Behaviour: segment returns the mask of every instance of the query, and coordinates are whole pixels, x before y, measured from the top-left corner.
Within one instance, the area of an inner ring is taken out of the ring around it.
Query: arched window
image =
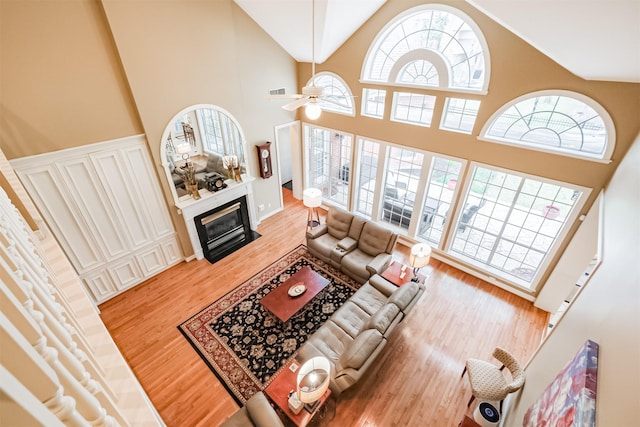
[[[555,152],[566,155],[592,159],[600,159],[609,160],[613,151],[615,132],[613,122],[606,110],[591,98],[574,92],[554,90],[531,93],[520,97],[507,104],[493,115],[480,134],[482,139],[516,145],[538,150]]]
[[[347,115],[354,116],[353,97],[351,92],[345,82],[337,75],[331,72],[318,72],[314,78],[314,86],[323,88],[323,95],[317,102],[323,110]],[[311,84],[310,80],[307,85]]]
[[[362,80],[366,82],[381,83],[396,83],[404,86],[423,87],[438,87],[478,92],[487,90],[489,78],[489,61],[487,44],[479,28],[471,18],[457,9],[443,5],[425,5],[410,9],[395,18],[380,32],[371,46],[367,54],[362,72]]]

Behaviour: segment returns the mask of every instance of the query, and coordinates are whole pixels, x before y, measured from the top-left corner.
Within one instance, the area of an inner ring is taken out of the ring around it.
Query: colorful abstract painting
[[[595,426],[595,419],[598,355],[599,345],[591,340],[587,340],[584,345],[573,358],[556,377],[554,381],[546,388],[542,395],[526,412],[523,422],[523,427],[544,427]]]

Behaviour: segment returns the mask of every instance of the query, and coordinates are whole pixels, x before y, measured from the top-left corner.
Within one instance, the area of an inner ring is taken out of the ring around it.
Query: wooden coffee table
[[[298,312],[321,291],[331,282],[311,269],[305,266],[297,272],[286,281],[261,299],[261,304],[283,322],[287,321]],[[298,284],[304,284],[306,291],[297,296],[289,296],[289,289]]]
[[[297,414],[293,413],[288,406],[288,398],[290,392],[296,390],[297,372],[302,364],[293,358],[286,364],[267,387],[264,392],[272,402],[278,407],[279,411],[283,414],[297,426],[302,427],[307,425],[315,415],[330,395],[331,391],[329,388],[320,399],[320,404],[315,407],[311,413],[304,408]],[[291,369],[292,365],[294,369]]]

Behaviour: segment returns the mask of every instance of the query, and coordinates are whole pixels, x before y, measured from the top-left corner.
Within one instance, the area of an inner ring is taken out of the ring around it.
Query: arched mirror
[[[246,174],[246,159],[244,147],[244,136],[238,123],[233,116],[222,108],[209,104],[199,104],[187,108],[176,115],[164,131],[162,139],[161,153],[169,181],[175,191],[174,195],[177,201],[191,197],[197,198],[208,191],[216,191],[230,180],[241,181]]]

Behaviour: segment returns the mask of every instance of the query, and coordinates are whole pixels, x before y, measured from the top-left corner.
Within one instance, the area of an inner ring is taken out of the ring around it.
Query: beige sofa
[[[309,253],[339,269],[360,283],[365,283],[373,274],[381,274],[390,264],[392,257],[392,253],[397,241],[397,234],[378,225],[336,207],[330,207],[327,216],[326,223],[313,228],[307,232],[306,240]]]
[[[328,319],[301,347],[296,358],[302,362],[316,356],[324,356],[331,362],[331,378],[330,387],[333,393],[337,396],[356,383],[370,367],[387,342],[388,337],[402,319],[415,305],[425,290],[425,285],[413,282],[397,287],[377,274],[372,277]]]
[[[258,392],[249,399],[246,404],[221,424],[221,427],[250,427],[254,426],[261,427],[284,427],[283,423],[271,405],[266,397],[262,392]]]

